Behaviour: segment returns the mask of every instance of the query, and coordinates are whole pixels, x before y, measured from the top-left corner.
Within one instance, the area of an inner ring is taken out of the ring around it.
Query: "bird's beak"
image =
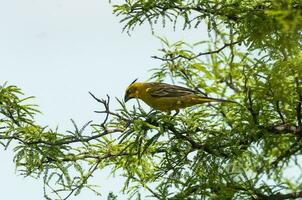
[[[133,98],[128,96],[126,94],[124,97],[124,101],[125,103],[129,100]]]

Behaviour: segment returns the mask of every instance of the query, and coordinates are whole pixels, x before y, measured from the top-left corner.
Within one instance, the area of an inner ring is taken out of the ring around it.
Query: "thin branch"
[[[283,124],[285,124],[286,123],[283,115],[280,108],[280,102],[278,99],[276,102],[276,110]]]
[[[69,194],[64,198],[63,199],[63,200],[67,200],[75,191],[83,187],[87,182],[87,181],[93,174],[97,169],[100,163],[100,160],[99,160],[93,165],[92,165],[88,171],[88,173],[81,181],[81,183],[71,190]]]
[[[104,121],[101,123],[101,127],[104,128],[105,131],[106,129],[105,125],[108,119],[110,114],[109,111],[110,110],[109,105],[110,101],[110,97],[107,93],[106,97],[107,95],[107,100],[101,99],[99,99],[94,95],[90,92],[88,93],[97,101],[104,105],[105,109],[104,113],[106,113],[106,114]]]
[[[297,77],[295,80],[296,85],[296,89],[298,96],[298,101],[296,105],[296,114],[297,118],[298,126],[302,126],[302,111],[301,113],[302,107],[302,92],[300,90],[300,82],[301,82]]]
[[[289,158],[294,155],[299,151],[301,150],[301,146],[299,144],[300,140],[299,140],[295,142],[287,149],[282,151],[282,154],[275,159],[270,165],[274,168],[278,167],[278,164],[284,159]]]
[[[169,126],[168,129],[169,130],[174,134],[176,138],[187,141],[189,142],[192,148],[192,149],[201,150],[202,150],[210,154],[218,154],[212,150],[209,146],[205,144],[201,144],[197,142],[192,138],[188,136],[183,133],[178,132],[174,127]],[[222,152],[217,153],[226,158],[228,157],[228,155]]]
[[[86,142],[88,142],[92,140],[97,139],[104,136],[108,134],[119,132],[123,132],[124,130],[125,129],[116,128],[114,129],[106,130],[96,135],[90,136],[89,136],[82,138],[74,137],[71,139],[66,140],[66,138],[59,140],[55,142],[47,141],[39,139],[41,140],[39,140],[28,142],[24,140],[18,136],[4,136],[0,135],[0,139],[10,140],[12,139],[17,140],[26,145],[45,144],[45,145],[54,146],[64,145],[69,144],[81,142],[81,143]]]
[[[279,193],[271,195],[267,195],[267,196],[262,195],[261,197],[257,198],[257,200],[280,200],[293,199],[297,199],[302,197],[302,191],[298,191],[298,192],[289,193],[285,194]]]
[[[117,117],[120,119],[121,119],[125,121],[129,121],[129,120],[116,113],[110,111],[109,107],[109,103],[110,99],[109,95],[107,95],[107,100],[97,98],[97,97],[90,92],[88,93],[98,102],[104,105],[105,109],[104,111],[95,111],[95,113],[105,113],[106,115],[104,122],[102,123],[102,127],[105,124],[110,114],[111,115]]]
[[[258,114],[254,109],[252,95],[251,89],[249,88],[247,88],[247,92],[248,106],[247,108],[250,112],[251,113],[254,124],[258,124]]]
[[[163,61],[173,61],[179,58],[183,58],[189,60],[189,61],[197,58],[204,55],[208,55],[218,53],[225,49],[225,48],[239,43],[243,41],[235,41],[237,42],[226,43],[220,48],[219,49],[206,52],[201,52],[194,56],[190,57],[189,57],[182,55],[178,55],[174,57],[169,58],[165,58],[156,56],[151,56],[151,58],[157,59]]]
[[[289,134],[287,133],[293,134],[297,136],[302,137],[302,126],[295,126],[288,124],[280,124],[278,125],[273,125],[269,127],[265,128],[265,129],[271,133],[276,134]]]
[[[144,180],[139,179],[133,176],[131,178],[137,181],[142,185],[145,187],[143,188],[146,188],[149,192],[153,194],[153,196],[157,198],[157,199],[161,199],[161,196],[154,191],[148,186],[146,184],[144,181]]]
[[[180,71],[183,76],[188,83],[189,83],[191,87],[193,87],[195,91],[207,97],[209,95],[199,89],[199,87],[198,87],[193,83],[192,79],[185,70],[182,70]]]

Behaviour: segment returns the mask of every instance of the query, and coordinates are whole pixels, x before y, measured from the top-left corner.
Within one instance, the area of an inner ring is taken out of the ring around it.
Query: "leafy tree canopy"
[[[171,80],[195,90],[202,95],[217,96],[235,101],[240,104],[216,104],[185,109],[175,117],[154,110],[148,111],[139,105],[130,109],[119,99],[120,109],[111,111],[109,96],[102,100],[91,94],[97,103],[102,104],[104,109],[98,112],[105,116],[102,122],[89,122],[81,126],[72,121],[75,130],[60,133],[56,130],[38,125],[33,118],[39,112],[34,105],[27,104],[27,99],[19,88],[5,84],[0,87],[0,141],[5,150],[8,146],[14,146],[16,167],[24,176],[43,177],[44,183],[45,199],[68,199],[71,195],[80,193],[82,188],[89,188],[97,192],[89,180],[95,171],[110,166],[113,172],[120,172],[126,179],[123,190],[130,198],[137,199],[149,197],[160,199],[294,199],[302,197],[301,171],[302,127],[302,55],[301,51],[302,5],[301,0],[178,0],[127,0],[113,4],[115,13],[124,25],[124,30],[129,32],[138,26],[148,23],[152,29],[159,22],[164,26],[171,24],[178,30],[178,25],[182,23],[183,28],[198,31],[207,27],[209,40],[188,44],[184,41],[171,42],[167,39],[161,38],[163,48],[153,58],[161,61],[161,66],[154,70],[151,79],[155,81]],[[289,177],[287,172],[294,168],[297,175],[293,178]],[[110,194],[107,199],[117,199],[116,194]]]

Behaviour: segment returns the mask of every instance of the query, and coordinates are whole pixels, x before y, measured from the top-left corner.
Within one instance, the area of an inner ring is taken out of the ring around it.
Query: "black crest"
[[[139,79],[137,78],[133,81],[132,82],[130,85],[131,85],[137,81]]]

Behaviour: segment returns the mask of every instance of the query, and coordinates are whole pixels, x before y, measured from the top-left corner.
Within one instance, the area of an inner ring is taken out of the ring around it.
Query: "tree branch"
[[[94,111],[97,113],[105,113],[106,115],[105,121],[102,123],[102,127],[105,124],[110,114],[111,115],[117,117],[120,119],[124,120],[125,121],[129,121],[129,120],[116,113],[110,111],[109,106],[110,98],[108,94],[107,96],[107,100],[97,98],[97,97],[90,92],[88,93],[98,102],[102,104],[105,108],[105,110],[103,111]]]
[[[302,92],[300,90],[300,82],[301,82],[297,77],[295,80],[296,85],[296,89],[298,96],[298,101],[296,105],[296,114],[297,118],[298,126],[302,126],[302,111],[301,113],[302,105]]]
[[[225,49],[227,47],[232,46],[241,42],[242,42],[241,40],[239,41],[232,42],[230,43],[226,43],[220,48],[219,49],[206,52],[201,52],[194,56],[190,57],[189,57],[182,55],[178,55],[174,57],[169,58],[165,58],[156,56],[151,56],[151,58],[157,59],[163,61],[173,61],[179,58],[183,58],[189,60],[189,61],[197,58],[204,55],[208,55],[218,53]]]
[[[298,192],[289,193],[285,194],[279,193],[271,195],[264,196],[264,195],[260,197],[257,198],[257,200],[279,200],[294,199],[301,198],[302,196],[302,191],[298,191]]]
[[[270,133],[277,134],[286,134],[290,133],[300,137],[302,136],[302,125],[300,126],[295,126],[288,124],[282,124],[278,125],[273,125],[267,128],[266,128]]]
[[[81,179],[80,184],[73,188],[65,198],[63,198],[63,200],[67,200],[74,192],[80,189],[86,184],[88,180],[98,168],[99,164],[100,164],[100,160],[99,160],[93,165],[92,165],[88,171],[87,175],[82,178],[84,179]]]

